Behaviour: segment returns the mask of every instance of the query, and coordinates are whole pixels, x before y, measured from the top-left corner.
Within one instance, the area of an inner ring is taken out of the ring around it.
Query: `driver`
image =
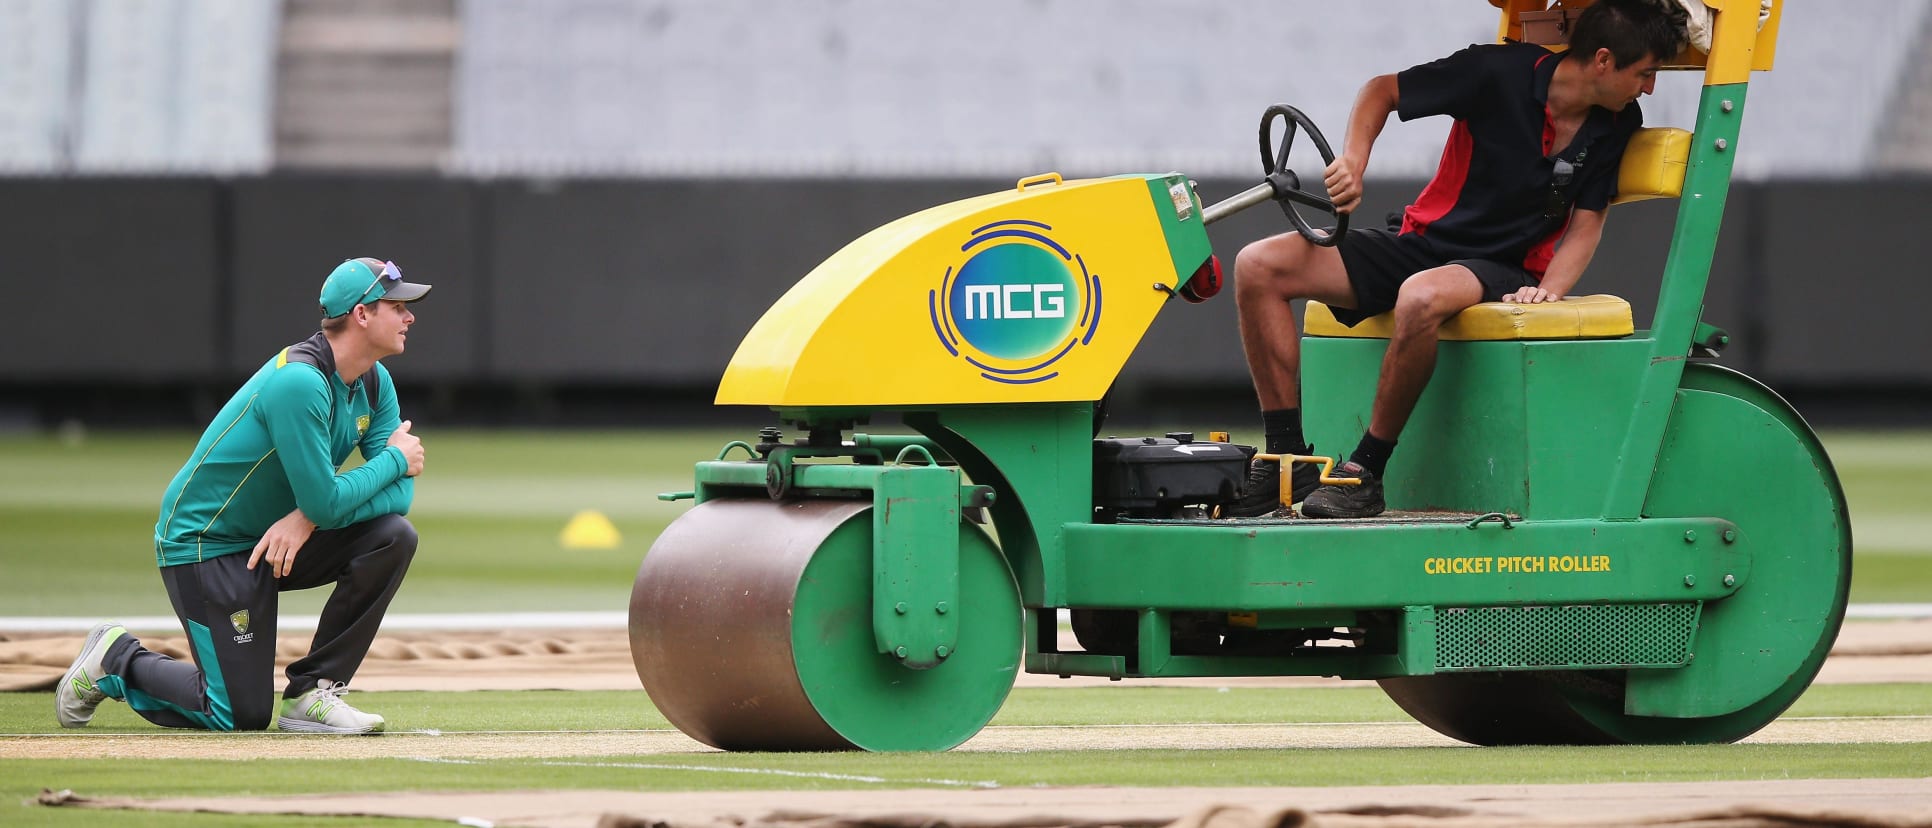
[[[1361,486],[1320,486],[1316,466],[1295,464],[1291,491],[1307,517],[1364,518],[1384,512],[1383,475],[1398,438],[1435,366],[1439,325],[1480,301],[1559,302],[1571,291],[1595,254],[1626,142],[1642,122],[1636,98],[1653,90],[1657,68],[1686,46],[1685,13],[1678,4],[1661,0],[1598,0],[1572,25],[1566,54],[1523,43],[1474,45],[1439,60],[1371,79],[1362,87],[1350,115],[1343,151],[1325,170],[1324,183],[1338,213],[1351,213],[1360,202],[1371,149],[1392,111],[1403,120],[1446,114],[1455,120],[1434,178],[1403,214],[1400,230],[1351,229],[1336,247],[1319,247],[1293,231],[1248,244],[1237,256],[1234,276],[1241,338],[1260,404],[1268,454],[1308,454],[1299,405],[1299,339],[1290,299],[1319,299],[1347,326],[1393,309],[1395,325],[1380,372],[1370,423],[1351,456],[1333,475],[1361,478]],[[1279,464],[1258,460],[1251,467],[1244,497],[1227,514],[1260,517],[1278,509]]]

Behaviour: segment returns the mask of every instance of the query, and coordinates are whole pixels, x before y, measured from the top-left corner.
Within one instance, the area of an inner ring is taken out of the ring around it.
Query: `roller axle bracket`
[[[728,492],[736,498],[760,487],[772,501],[872,498],[872,626],[877,650],[914,669],[932,669],[959,648],[959,552],[961,520],[981,525],[996,496],[992,487],[965,483],[956,464],[930,440],[916,435],[872,435],[857,433],[843,440],[837,424],[803,424],[809,437],[786,443],[777,428],[764,428],[755,447],[741,441],[728,444],[715,461],[698,464],[698,490],[693,493],[667,493],[666,497],[703,501]],[[752,454],[749,460],[729,461],[724,458],[740,447]],[[799,462],[847,457],[852,462]]]

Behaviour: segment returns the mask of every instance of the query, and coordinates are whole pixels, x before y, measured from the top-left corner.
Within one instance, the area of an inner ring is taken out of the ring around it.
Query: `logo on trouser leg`
[[[249,632],[250,620],[249,610],[243,609],[230,614],[228,617],[237,635],[233,639],[236,644],[248,643],[252,641],[253,635]]]

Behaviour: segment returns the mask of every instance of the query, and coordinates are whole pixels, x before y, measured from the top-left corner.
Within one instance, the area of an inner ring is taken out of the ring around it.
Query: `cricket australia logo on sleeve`
[[[1100,325],[1102,300],[1099,278],[1089,272],[1085,261],[1048,235],[1054,228],[1042,222],[1013,219],[994,222],[975,229],[961,247],[964,261],[947,269],[938,288],[928,292],[928,311],[938,343],[990,381],[1009,384],[1029,384],[1049,381],[1060,374],[1053,366],[1074,349],[1091,342]]]
[[[237,634],[233,639],[235,643],[240,644],[252,642],[253,634],[249,631],[250,625],[250,615],[248,610],[244,609],[229,614],[228,618]]]

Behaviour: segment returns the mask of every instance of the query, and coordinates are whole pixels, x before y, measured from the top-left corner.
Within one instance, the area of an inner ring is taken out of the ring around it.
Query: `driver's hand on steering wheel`
[[[1363,192],[1360,166],[1346,156],[1337,156],[1334,161],[1327,166],[1324,173],[1324,183],[1330,198],[1335,206],[1337,213],[1345,214],[1351,213],[1359,203]]]
[[[1503,296],[1500,301],[1507,303],[1522,304],[1531,304],[1563,301],[1564,295],[1546,290],[1539,286],[1526,286],[1510,294]]]

